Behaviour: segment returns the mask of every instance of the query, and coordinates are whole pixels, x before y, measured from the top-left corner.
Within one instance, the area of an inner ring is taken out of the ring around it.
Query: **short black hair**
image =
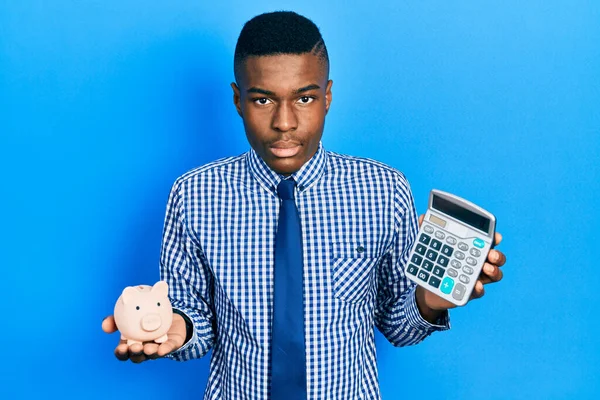
[[[318,28],[310,19],[291,11],[277,11],[259,15],[246,22],[238,38],[234,56],[234,72],[235,78],[238,84],[241,70],[247,57],[289,54],[303,54],[309,52],[317,56],[322,63],[328,77],[329,71],[329,60],[327,51],[324,41]]]

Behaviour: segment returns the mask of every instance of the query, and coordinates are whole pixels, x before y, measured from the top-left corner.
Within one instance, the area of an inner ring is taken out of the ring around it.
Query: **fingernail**
[[[486,273],[490,274],[494,272],[494,267],[488,265],[485,269],[486,269]]]

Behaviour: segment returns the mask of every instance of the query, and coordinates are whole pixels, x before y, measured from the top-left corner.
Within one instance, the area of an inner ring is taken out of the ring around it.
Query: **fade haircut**
[[[329,74],[329,60],[327,51],[324,41],[318,28],[311,20],[294,12],[288,11],[278,11],[259,15],[246,22],[239,36],[236,46],[234,57],[234,76],[238,84],[246,59],[251,56],[264,56],[290,54],[298,54],[310,53],[317,56],[321,62],[327,78]]]

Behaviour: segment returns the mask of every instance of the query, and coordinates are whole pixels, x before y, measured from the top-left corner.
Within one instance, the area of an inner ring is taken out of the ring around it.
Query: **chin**
[[[269,166],[276,172],[280,174],[291,174],[298,171],[302,166],[304,162],[300,161],[290,158],[288,159],[282,159],[274,160],[274,162],[271,162]]]

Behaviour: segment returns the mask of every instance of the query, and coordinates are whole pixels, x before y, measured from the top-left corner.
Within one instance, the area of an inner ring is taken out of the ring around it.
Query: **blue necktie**
[[[303,285],[303,262],[302,241],[300,221],[294,198],[295,181],[292,179],[283,180],[279,184],[277,189],[281,202],[277,231],[275,241],[274,294],[274,309],[271,352],[272,362],[271,400],[306,400],[306,369],[304,331]]]

